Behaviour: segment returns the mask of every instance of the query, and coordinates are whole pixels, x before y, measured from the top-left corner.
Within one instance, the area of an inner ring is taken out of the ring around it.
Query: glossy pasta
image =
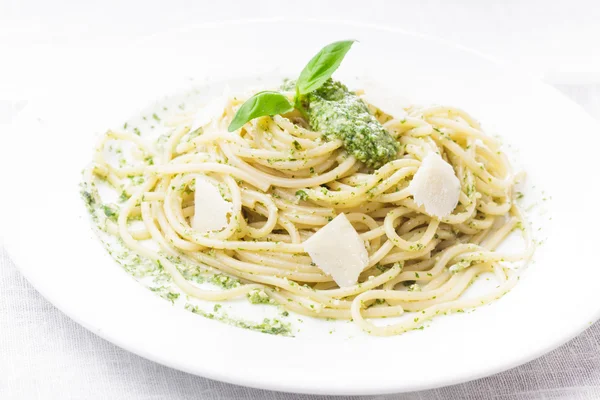
[[[533,250],[527,226],[512,197],[516,178],[497,140],[485,134],[478,122],[460,109],[439,106],[406,108],[406,115],[394,117],[369,106],[386,129],[401,144],[398,158],[372,171],[346,153],[340,140],[325,141],[320,133],[311,131],[296,111],[284,116],[262,117],[245,124],[243,128],[229,134],[226,129],[241,101],[230,97],[221,115],[199,131],[190,132],[190,120],[185,116],[175,123],[168,139],[152,143],[135,134],[109,130],[98,143],[92,165],[85,171],[85,185],[91,192],[99,179],[122,191],[124,201],[116,219],[106,221],[105,230],[121,239],[125,246],[141,256],[160,264],[184,293],[203,300],[220,301],[257,293],[290,311],[314,317],[352,320],[364,330],[375,335],[399,334],[418,327],[437,314],[479,306],[500,297],[514,286],[518,278],[510,264],[527,262]],[[344,213],[364,241],[369,255],[368,265],[354,286],[341,288],[310,259],[303,249],[303,242],[340,213]],[[413,201],[407,187],[425,155],[436,151],[452,166],[461,184],[460,202],[452,214],[440,219],[432,217]],[[194,212],[194,184],[199,175],[216,185],[232,207],[225,229],[207,234],[195,231],[189,224]],[[226,290],[208,290],[185,278],[178,263],[208,265],[212,270],[239,278],[245,284]],[[139,161],[133,166],[117,166],[104,156],[109,141],[124,142]],[[482,273],[492,273],[498,285],[480,297],[465,299],[460,296]],[[515,229],[521,230],[527,246],[520,254],[504,254],[494,250]],[[390,324],[375,322],[379,318],[400,316],[406,312],[415,312],[416,318],[402,318]],[[139,179],[141,184],[124,187],[124,179]]]

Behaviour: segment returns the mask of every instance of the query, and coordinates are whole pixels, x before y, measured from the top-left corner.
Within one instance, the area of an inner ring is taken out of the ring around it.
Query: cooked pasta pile
[[[105,229],[137,254],[160,264],[184,293],[203,300],[220,301],[256,294],[290,311],[314,317],[351,320],[373,335],[395,335],[419,327],[434,315],[487,304],[507,292],[517,282],[517,274],[511,267],[528,261],[533,250],[527,226],[513,199],[516,178],[497,140],[485,134],[477,121],[460,109],[438,106],[405,108],[406,114],[394,117],[368,105],[379,122],[400,144],[397,158],[374,170],[349,155],[339,139],[325,140],[320,132],[312,131],[298,110],[281,116],[257,118],[230,134],[226,129],[243,100],[229,98],[221,114],[204,127],[190,132],[190,118],[181,117],[166,140],[151,141],[134,133],[108,131],[98,143],[92,164],[85,174],[85,186],[93,192],[97,180],[107,181],[124,200],[114,221],[107,218]],[[342,212],[365,243],[369,261],[354,285],[341,287],[310,258],[302,244]],[[452,166],[461,186],[458,205],[450,215],[437,219],[416,203],[408,188],[424,157],[435,152]],[[226,226],[219,231],[201,232],[193,228],[195,185],[199,177],[214,185],[231,206]],[[208,266],[213,271],[239,278],[243,285],[223,290],[204,289],[182,275],[178,262]],[[108,143],[119,142],[139,161],[134,165],[119,166],[105,156]],[[497,279],[497,286],[481,296],[466,298],[461,294],[484,272]],[[503,254],[495,249],[515,229],[523,235],[526,246],[520,254]],[[418,312],[417,318],[402,318],[386,325],[375,319],[400,316],[408,312]],[[125,180],[139,182],[134,185],[124,185]]]

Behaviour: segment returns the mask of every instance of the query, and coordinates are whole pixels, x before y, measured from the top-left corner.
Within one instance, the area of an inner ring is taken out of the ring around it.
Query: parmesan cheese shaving
[[[310,256],[316,265],[327,274],[331,275],[335,282],[341,287],[348,287],[356,284],[360,274],[368,264],[368,255],[363,241],[345,215],[342,213],[310,237],[304,244],[304,249]]]
[[[227,214],[231,212],[231,203],[223,199],[219,190],[211,183],[201,177],[197,177],[195,184],[195,213],[192,219],[192,228],[203,233],[220,230],[227,226],[228,222]]]
[[[453,168],[436,153],[430,153],[423,159],[422,163],[417,172],[414,176],[408,188],[414,199],[417,204],[424,207],[427,213],[438,218],[442,218],[450,214],[458,204],[459,197],[461,188],[459,179],[456,176]]]

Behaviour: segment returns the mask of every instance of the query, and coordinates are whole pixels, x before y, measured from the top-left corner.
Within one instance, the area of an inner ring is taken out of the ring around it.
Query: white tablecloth
[[[361,11],[358,5],[365,2],[353,1],[343,8],[336,2],[317,2],[312,0],[286,5],[273,1],[212,3],[179,1],[164,3],[158,1],[128,2],[117,10],[115,0],[109,0],[92,5],[63,0],[49,2],[35,1],[0,1],[0,134],[8,134],[5,128],[36,80],[37,70],[46,60],[36,60],[36,51],[47,47],[113,46],[125,37],[134,37],[186,23],[220,19],[283,15],[293,11],[296,15],[347,18],[401,26],[407,29],[441,35],[499,57],[513,60],[531,73],[544,77],[600,119],[600,53],[587,46],[600,38],[600,8],[595,0],[577,0],[548,2],[539,0],[494,2],[456,1],[428,0],[419,5],[397,2],[370,1],[368,12]],[[52,306],[23,278],[0,245],[0,399],[204,399],[325,399],[325,397],[301,396],[250,389],[212,381],[167,368],[139,357],[117,347],[82,328]],[[577,338],[549,354],[522,366],[494,376],[461,385],[403,395],[367,397],[374,399],[600,399],[600,323],[596,323]],[[555,82],[578,83],[560,85]]]

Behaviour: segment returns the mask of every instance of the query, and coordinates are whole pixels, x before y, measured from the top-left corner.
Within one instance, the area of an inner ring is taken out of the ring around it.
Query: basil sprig
[[[342,61],[354,42],[352,39],[347,41],[340,41],[329,44],[319,51],[308,63],[302,71],[296,83],[296,96],[307,94],[316,90],[322,86],[326,80],[330,78],[340,65]]]
[[[354,42],[353,40],[335,42],[328,45],[321,49],[307,64],[302,71],[296,83],[296,94],[294,100],[294,104],[299,105],[299,97],[314,91],[323,85],[332,75],[337,69]],[[283,114],[293,110],[294,106],[287,97],[280,93],[272,91],[263,91],[254,95],[243,104],[237,112],[228,128],[229,133],[235,131],[251,120],[263,116],[268,116]]]
[[[283,114],[291,111],[295,108],[290,102],[287,97],[278,92],[270,91],[263,91],[254,95],[243,104],[237,112],[229,126],[227,131],[232,132],[242,127],[247,122],[251,120],[262,116]]]

